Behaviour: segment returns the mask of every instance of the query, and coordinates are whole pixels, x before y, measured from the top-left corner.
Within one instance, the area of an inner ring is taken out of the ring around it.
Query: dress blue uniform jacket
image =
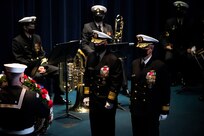
[[[162,61],[158,60],[154,60],[154,58],[151,58],[148,63],[144,66],[144,68],[141,67],[141,59],[137,59],[133,61],[132,65],[132,69],[131,90],[131,96],[130,101],[131,99],[130,111],[137,114],[157,114],[155,115],[163,114],[167,114],[169,113],[170,95],[170,88],[168,74],[166,67]],[[150,70],[154,70],[156,73],[156,79],[155,83],[151,87],[148,85],[146,77],[148,72],[152,71]]]

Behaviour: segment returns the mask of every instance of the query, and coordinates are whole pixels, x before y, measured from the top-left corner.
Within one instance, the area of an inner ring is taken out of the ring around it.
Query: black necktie
[[[96,58],[98,64],[100,61],[100,54],[97,53]]]
[[[141,65],[140,66],[142,70],[145,66],[145,64],[143,60],[141,61]]]
[[[101,25],[98,25],[98,29],[101,33],[102,32]]]

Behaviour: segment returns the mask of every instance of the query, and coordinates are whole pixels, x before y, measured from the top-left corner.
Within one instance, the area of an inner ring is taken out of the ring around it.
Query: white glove
[[[113,108],[113,104],[112,103],[106,102],[105,107],[107,109],[112,109]]]
[[[85,106],[87,106],[88,108],[89,104],[89,100],[90,102],[89,97],[85,97],[83,100],[84,107]]]
[[[166,120],[168,115],[166,115],[160,114],[159,119],[159,121]]]
[[[195,54],[196,52],[196,46],[194,46],[191,48],[191,52]]]

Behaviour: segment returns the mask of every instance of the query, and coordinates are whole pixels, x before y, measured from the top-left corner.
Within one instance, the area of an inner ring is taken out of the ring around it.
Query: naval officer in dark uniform
[[[22,64],[18,64],[14,63],[16,64],[5,64],[5,74],[7,78],[8,84],[0,90],[0,135],[3,136],[36,136],[35,131],[35,127],[34,127],[36,119],[37,118],[47,118],[49,115],[50,111],[48,105],[47,105],[40,100],[39,96],[40,95],[35,92],[30,90],[26,87],[22,86],[23,78],[24,74],[23,73],[25,69],[27,66]]]
[[[93,21],[85,24],[84,25],[82,32],[82,50],[85,54],[86,55],[95,51],[94,46],[95,45],[91,42],[92,36],[92,30],[97,30],[103,32],[108,35],[111,36],[113,35],[113,31],[112,26],[104,22],[105,15],[107,12],[107,8],[101,5],[95,5],[91,7],[91,10],[93,14]]]
[[[34,16],[30,16],[28,17],[24,17],[18,21],[20,28],[20,34],[13,38],[12,43],[12,47],[13,61],[19,63],[27,65],[29,67],[25,70],[25,74],[31,77],[37,81],[39,83],[45,87],[48,83],[46,85],[45,81],[47,82],[49,78],[50,79],[54,80],[53,85],[54,100],[54,104],[64,104],[66,103],[65,99],[61,96],[65,94],[64,93],[60,87],[59,76],[59,68],[56,66],[48,64],[46,56],[46,53],[43,48],[41,38],[38,34],[35,34],[36,19],[38,19]],[[52,92],[49,92],[50,95],[52,95]],[[46,80],[42,80],[42,79],[46,79]]]
[[[170,94],[170,84],[168,80],[168,74],[167,69],[165,65],[162,61],[155,59],[153,53],[154,47],[158,41],[157,39],[141,34],[136,36],[138,40],[137,48],[139,48],[141,57],[137,59],[132,62],[132,68],[131,91],[131,95],[130,99],[131,103],[130,106],[131,118],[132,124],[133,136],[159,136],[159,120],[163,120],[166,119],[169,112]]]
[[[122,82],[122,69],[120,60],[113,54],[107,50],[107,44],[111,38],[111,37],[101,32],[97,31],[93,31],[93,36],[92,41],[95,47],[95,52],[90,54],[87,59],[87,65],[85,73],[85,78],[84,97],[85,95],[84,101],[85,105],[89,105],[89,111],[90,109],[89,115],[90,119],[91,131],[92,136],[115,136],[115,118],[117,106],[118,105],[117,98]]]

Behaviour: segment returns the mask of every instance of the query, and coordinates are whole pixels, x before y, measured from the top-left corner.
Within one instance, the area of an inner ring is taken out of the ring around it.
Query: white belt
[[[7,130],[0,128],[0,132],[1,131],[4,133],[9,134],[22,135],[30,134],[30,133],[34,132],[34,126],[32,126],[32,127],[21,130],[17,131]]]

